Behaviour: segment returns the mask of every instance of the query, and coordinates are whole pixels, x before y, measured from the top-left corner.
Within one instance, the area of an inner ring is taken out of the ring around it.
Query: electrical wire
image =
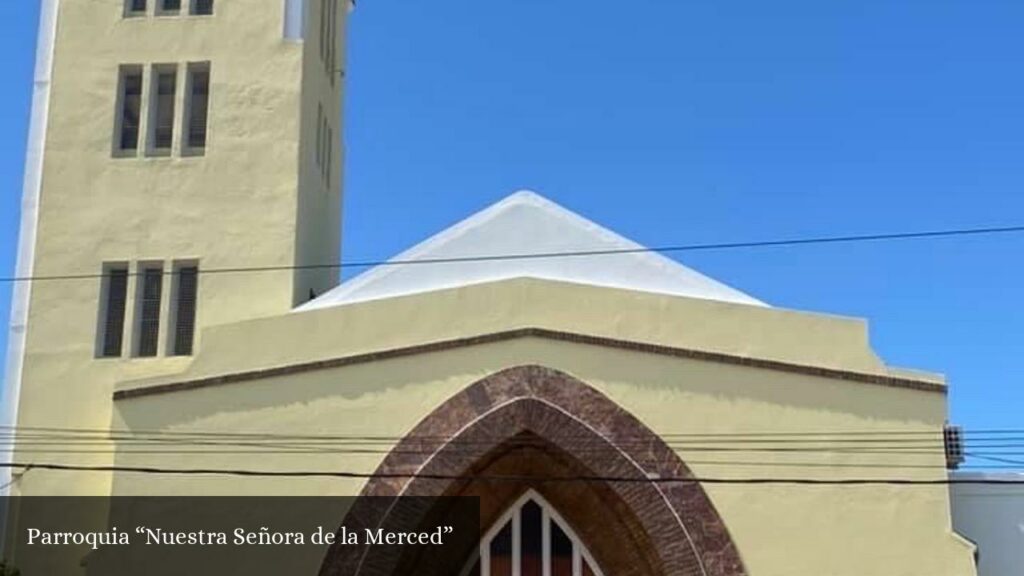
[[[815,245],[956,237],[1024,233],[1024,225],[1018,226],[968,228],[911,232],[812,237],[759,241],[695,244],[617,249],[604,249],[512,254],[484,254],[471,256],[442,258],[374,260],[334,263],[270,266],[256,266],[200,269],[197,273],[204,274],[250,273],[263,272],[357,268],[384,266],[429,265],[461,263],[562,258],[591,257],[645,253],[669,253]],[[102,273],[43,275],[0,278],[3,283],[42,281],[95,279],[104,277]],[[180,273],[175,270],[166,270],[163,275],[174,275]],[[128,275],[138,275],[143,272],[129,272]]]
[[[402,436],[335,434],[295,434],[240,432],[132,430],[44,427],[0,427],[0,447],[7,447],[11,457],[38,457],[45,454],[76,455],[146,455],[154,457],[182,456],[288,455],[345,456],[397,454],[402,455],[431,455],[442,446],[455,453],[472,454],[500,443],[503,450],[545,448],[545,441],[527,436],[509,439],[502,437],[467,439],[438,436]],[[697,465],[762,467],[932,469],[945,468],[945,448],[941,431],[911,431],[752,432],[734,433],[666,433],[662,435],[665,446],[686,456],[686,461]],[[961,430],[967,458],[999,463],[1001,469],[1023,468],[1024,461],[1012,457],[1024,454],[1024,430]],[[615,445],[594,443],[573,446],[573,452],[599,454],[624,448],[648,449],[651,445],[647,439],[619,437]],[[585,437],[566,434],[549,440],[570,443]],[[729,456],[724,460],[707,460],[709,453]],[[884,461],[869,460],[869,455],[885,455]]]
[[[834,485],[857,486],[883,485],[890,486],[915,486],[982,485],[1024,485],[1024,479],[960,478],[925,479],[895,478],[736,478],[714,477],[640,477],[585,475],[566,476],[443,474],[411,473],[366,473],[347,471],[291,471],[224,468],[172,468],[137,466],[95,466],[48,463],[13,463],[0,463],[0,468],[37,469],[59,471],[104,472],[174,475],[216,475],[246,477],[285,478],[392,479],[411,479],[446,480],[480,482],[583,483],[671,484],[680,483],[758,485],[784,484],[791,485]]]
[[[375,440],[390,441],[408,439],[410,435],[313,434],[298,434],[263,431],[218,431],[208,430],[182,431],[136,428],[96,428],[29,426],[9,426],[0,426],[0,436],[31,433],[38,434],[92,435],[133,435],[179,437],[210,436],[218,437],[265,438],[296,440],[320,439],[325,440]],[[914,430],[837,430],[777,431],[713,432],[672,432],[658,433],[662,438],[703,438],[726,439],[767,438],[793,438],[810,440],[821,437],[823,442],[834,438],[857,438],[923,436],[929,436],[941,439],[944,435],[941,428]],[[991,436],[1018,435],[1024,438],[1024,429],[961,429],[962,436]],[[447,436],[416,434],[413,439],[447,439]],[[573,435],[561,435],[568,438]]]

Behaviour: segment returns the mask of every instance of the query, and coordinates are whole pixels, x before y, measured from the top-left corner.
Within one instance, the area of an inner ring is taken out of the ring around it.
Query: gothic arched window
[[[462,576],[603,576],[592,556],[565,520],[536,492],[528,491],[505,513],[483,537],[478,550],[462,572]]]

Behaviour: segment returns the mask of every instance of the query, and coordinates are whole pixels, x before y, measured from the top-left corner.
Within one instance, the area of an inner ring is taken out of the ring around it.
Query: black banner
[[[118,497],[108,498],[26,497],[8,499],[4,554],[8,566],[19,570],[21,576],[152,576],[214,575],[379,576],[404,574],[457,575],[475,553],[480,534],[477,498],[365,497]]]

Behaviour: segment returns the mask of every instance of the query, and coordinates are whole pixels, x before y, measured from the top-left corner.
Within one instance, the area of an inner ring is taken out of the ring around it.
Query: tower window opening
[[[178,265],[175,274],[173,305],[174,307],[173,316],[174,326],[172,330],[172,354],[176,356],[187,356],[192,354],[193,350],[197,302],[198,276],[198,267],[194,264]]]
[[[186,105],[187,130],[186,147],[193,152],[200,152],[205,149],[207,140],[208,115],[210,88],[210,72],[208,63],[189,65],[187,94],[188,98]]]
[[[170,14],[178,13],[181,9],[181,0],[160,0],[160,12]]]
[[[327,151],[325,171],[325,177],[327,185],[330,187],[333,159],[333,133],[332,129],[328,124],[327,131]]]
[[[175,67],[155,67],[155,78],[152,102],[152,117],[153,127],[151,133],[152,147],[155,151],[166,152],[170,150],[173,140],[175,113],[175,98],[177,79],[177,72]]]
[[[101,290],[101,323],[99,328],[101,332],[99,356],[108,358],[121,356],[122,349],[128,278],[128,272],[127,267],[108,267],[103,276]]]
[[[326,50],[328,33],[328,0],[321,0],[320,7],[320,18],[319,41],[320,56],[322,62],[326,63],[327,58],[327,54]]]
[[[163,276],[163,269],[161,265],[143,267],[141,275],[141,290],[138,309],[139,313],[137,348],[137,357],[151,357],[156,356],[158,347]]]
[[[328,42],[326,64],[328,78],[332,86],[334,85],[337,40],[336,36],[337,28],[337,0],[324,0],[330,3],[329,12],[328,35]]]
[[[192,0],[190,10],[190,15],[212,15],[214,7],[214,0]]]
[[[147,7],[147,0],[126,0],[125,5],[125,14],[128,16],[136,16],[145,14]]]
[[[323,155],[324,121],[323,108],[322,104],[318,104],[317,127],[316,158],[317,168],[322,167],[323,161]]]
[[[116,149],[126,152],[137,150],[140,130],[141,102],[143,79],[142,67],[138,66],[122,67],[120,74],[118,105],[119,111],[116,117],[118,123]]]

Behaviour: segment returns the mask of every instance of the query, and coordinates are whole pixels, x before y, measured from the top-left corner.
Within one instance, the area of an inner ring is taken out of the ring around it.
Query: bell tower
[[[42,0],[33,110],[24,193],[17,276],[34,278],[15,285],[5,387],[8,421],[23,430],[39,427],[105,430],[111,427],[113,383],[156,376],[182,370],[202,344],[202,327],[282,313],[337,284],[336,269],[303,267],[339,261],[343,151],[341,145],[344,53],[348,0]],[[15,493],[105,494],[109,479],[101,475],[64,474],[32,470],[14,482]],[[53,454],[35,454],[31,445],[18,442],[13,461],[51,462]],[[109,465],[107,454],[66,454],[59,461],[74,464]],[[272,271],[236,271],[271,267]]]

